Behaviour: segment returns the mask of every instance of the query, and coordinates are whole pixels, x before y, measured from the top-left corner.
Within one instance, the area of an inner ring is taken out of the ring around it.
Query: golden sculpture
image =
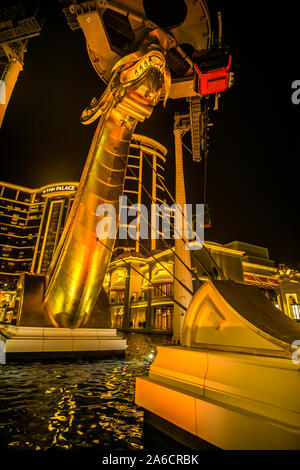
[[[47,274],[47,287],[44,300],[44,304],[54,326],[59,327],[77,328],[84,326],[87,322],[100,292],[115,240],[109,237],[102,241],[97,240],[96,227],[100,219],[96,214],[97,207],[103,203],[113,204],[118,215],[119,197],[123,191],[130,142],[137,122],[149,117],[163,90],[167,99],[170,79],[164,55],[159,47],[153,45],[145,49],[124,57],[113,67],[110,81],[102,97],[98,100],[94,98],[90,106],[82,113],[81,122],[86,125],[100,117],[69,218]]]

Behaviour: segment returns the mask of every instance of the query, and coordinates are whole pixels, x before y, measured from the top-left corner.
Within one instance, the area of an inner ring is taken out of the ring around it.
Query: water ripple
[[[135,378],[147,374],[158,344],[167,343],[170,338],[130,334],[128,338],[128,346],[125,359],[86,360],[80,359],[72,362],[62,361],[45,363],[37,362],[22,364],[17,363],[0,366],[0,450],[7,448],[44,450],[52,448],[70,449],[84,447],[119,449],[143,449],[142,435],[143,413],[134,403]]]

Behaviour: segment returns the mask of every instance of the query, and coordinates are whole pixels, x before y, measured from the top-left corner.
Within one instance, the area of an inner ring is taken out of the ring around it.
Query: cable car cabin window
[[[135,34],[132,30],[129,20],[126,16],[116,11],[107,8],[104,12],[102,18],[113,50],[116,49],[121,49],[121,50],[133,42],[135,38]]]
[[[221,48],[219,49],[211,49],[207,51],[195,51],[192,58],[193,62],[197,65],[202,74],[208,73],[217,70],[227,69],[228,65],[230,65],[230,53],[228,48]]]

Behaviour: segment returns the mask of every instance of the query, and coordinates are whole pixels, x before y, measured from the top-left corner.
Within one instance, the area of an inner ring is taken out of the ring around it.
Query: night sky
[[[235,86],[222,95],[219,111],[213,114],[214,127],[211,136],[211,145],[208,160],[208,176],[207,199],[212,215],[212,227],[206,231],[205,239],[223,243],[238,240],[269,247],[271,259],[300,268],[300,253],[298,239],[299,199],[300,107],[291,103],[291,83],[300,78],[300,57],[299,8],[295,2],[285,10],[279,9],[273,1],[242,1],[231,0],[215,1],[206,0],[211,13],[221,9],[223,14],[223,42],[231,46],[233,57],[232,69],[235,73]],[[94,96],[98,97],[105,89],[89,61],[82,30],[70,31],[58,0],[46,1],[39,2],[46,21],[41,36],[30,40],[23,70],[19,77],[0,132],[1,180],[31,187],[62,181],[78,181],[80,177],[96,125],[84,126],[80,124],[80,114]],[[169,100],[165,109],[159,104],[150,119],[138,125],[136,131],[158,140],[168,148],[168,158],[166,166],[167,186],[174,191],[174,165],[173,116],[175,111],[188,111],[186,100],[175,101]],[[190,153],[184,151],[188,202],[203,203],[203,163],[193,163]],[[170,2],[163,0],[164,8]],[[190,146],[189,138],[185,138],[186,144]]]

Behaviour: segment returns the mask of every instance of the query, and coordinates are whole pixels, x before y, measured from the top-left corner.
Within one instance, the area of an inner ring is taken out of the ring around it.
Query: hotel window
[[[31,193],[30,195],[30,193],[22,192],[20,190],[17,200],[23,202],[29,202],[30,200]]]
[[[274,304],[278,309],[278,301],[276,293],[273,288],[265,288],[267,289],[263,289],[264,294],[266,298]]]
[[[289,316],[293,319],[300,321],[300,313],[298,299],[296,294],[286,294],[289,312]]]
[[[149,291],[148,290],[144,290],[144,292],[143,290],[139,296],[138,295],[138,300],[147,300],[149,295]]]
[[[5,252],[11,253],[10,252],[12,251],[12,247],[5,245],[7,246],[2,247],[2,251]]]
[[[119,303],[124,302],[125,293],[124,290],[113,291],[112,289],[110,297],[110,302],[115,303]]]
[[[164,330],[168,330],[172,329],[173,308],[167,307],[169,308],[156,307],[155,310],[155,326],[154,324],[155,329]]]
[[[144,308],[135,308],[131,310],[130,328],[136,329],[145,328],[146,326],[146,309]]]
[[[112,328],[121,328],[123,324],[123,318],[124,314],[123,307],[119,308],[119,306],[117,309],[113,309],[111,313],[111,322]]]
[[[3,196],[4,198],[9,199],[15,199],[17,194],[17,190],[12,188],[6,187],[4,189]]]
[[[159,284],[155,285],[153,292],[153,296],[155,297],[168,296],[173,296],[173,283],[165,283],[163,284]]]
[[[124,297],[125,295],[124,291],[117,291],[116,293],[116,297],[118,302],[122,302],[124,301]]]

